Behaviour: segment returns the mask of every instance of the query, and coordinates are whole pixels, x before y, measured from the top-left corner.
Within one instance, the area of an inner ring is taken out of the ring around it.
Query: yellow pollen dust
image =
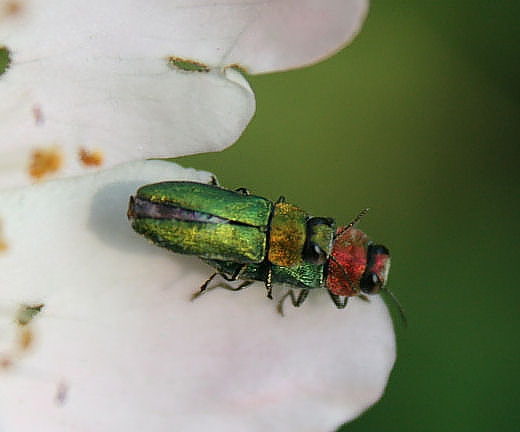
[[[101,166],[104,161],[104,156],[102,151],[98,149],[93,149],[95,150],[90,151],[84,148],[79,148],[79,158],[83,165],[88,166]]]
[[[57,172],[63,166],[63,152],[56,146],[52,146],[47,148],[39,148],[32,151],[29,167],[29,175],[36,180],[40,180],[46,176]]]

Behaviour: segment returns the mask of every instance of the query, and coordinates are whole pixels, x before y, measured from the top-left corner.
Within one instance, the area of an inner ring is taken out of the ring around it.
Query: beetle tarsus
[[[283,307],[284,302],[289,296],[294,307],[300,307],[304,303],[307,298],[309,294],[310,290],[306,289],[301,289],[297,297],[292,289],[289,289],[281,298],[278,303],[277,310],[280,315],[284,316]]]
[[[350,297],[346,297],[342,298],[342,296],[340,296],[329,291],[328,292],[333,302],[338,309],[343,309],[347,306],[349,298]]]

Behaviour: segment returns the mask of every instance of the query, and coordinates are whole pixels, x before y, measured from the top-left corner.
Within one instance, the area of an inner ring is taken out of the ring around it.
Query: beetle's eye
[[[374,256],[379,255],[390,255],[390,253],[387,247],[382,245],[371,245],[369,253]]]
[[[303,252],[303,259],[307,262],[313,264],[317,264],[321,265],[326,263],[328,258],[327,254],[317,243],[311,242],[306,242]]]
[[[378,275],[374,272],[366,272],[363,276],[360,281],[360,288],[363,293],[368,294],[376,294],[380,291],[382,287],[382,283]]]

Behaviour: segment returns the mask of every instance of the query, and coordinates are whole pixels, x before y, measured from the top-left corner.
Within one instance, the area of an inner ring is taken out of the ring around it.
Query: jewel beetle
[[[391,260],[389,250],[384,246],[373,242],[355,225],[369,210],[363,210],[350,224],[338,228],[333,218],[312,216],[281,197],[275,202],[252,194],[245,188],[232,190],[221,187],[214,180],[211,184],[185,181],[168,181],[141,186],[130,199],[127,215],[133,229],[157,245],[177,253],[197,256],[216,270],[192,297],[197,297],[206,290],[215,276],[219,275],[227,281],[243,280],[239,287],[223,286],[228,289],[239,290],[256,281],[264,282],[268,297],[272,299],[272,285],[276,283],[290,286],[278,304],[278,310],[283,316],[283,301],[289,297],[296,308],[302,305],[312,289],[326,288],[336,308],[345,308],[350,297],[355,296],[368,300],[367,296],[386,290],[397,304],[402,315],[402,309],[397,300],[386,287]],[[299,294],[292,288],[300,288]]]

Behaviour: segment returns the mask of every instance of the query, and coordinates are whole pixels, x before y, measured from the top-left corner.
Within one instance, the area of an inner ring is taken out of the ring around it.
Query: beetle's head
[[[337,231],[329,261],[327,287],[334,294],[342,296],[353,296],[363,294],[376,294],[385,288],[391,263],[389,250],[384,246],[375,244],[359,229],[351,227],[341,228]]]
[[[386,288],[391,262],[390,253],[387,247],[372,242],[365,233],[351,225],[337,229],[331,254],[329,258],[327,281],[327,287],[332,294],[343,296],[359,296],[367,301],[366,295],[377,294],[382,291],[386,291],[398,308],[405,327],[408,323],[402,307],[398,300],[392,292]]]

